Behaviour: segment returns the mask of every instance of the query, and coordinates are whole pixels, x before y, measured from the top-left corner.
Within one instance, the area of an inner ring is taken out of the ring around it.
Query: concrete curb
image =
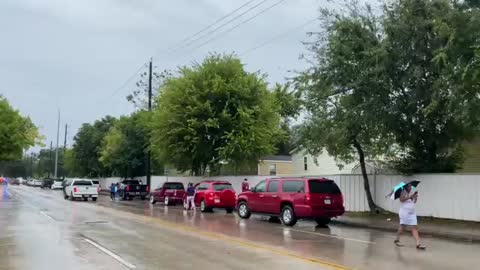
[[[420,235],[433,237],[450,240],[463,241],[475,243],[480,243],[480,235],[465,234],[461,234],[446,232],[436,231],[429,229],[420,228]],[[392,232],[396,232],[398,228],[396,227],[391,227],[373,224],[368,224],[348,221],[338,220],[331,219],[331,224],[357,228],[365,228],[378,230],[383,231]]]

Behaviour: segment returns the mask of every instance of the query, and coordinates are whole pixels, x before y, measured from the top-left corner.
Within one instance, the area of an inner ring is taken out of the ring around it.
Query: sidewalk
[[[459,240],[474,242],[480,242],[480,222],[475,222],[454,220],[440,219],[425,217],[418,217],[420,235],[427,235],[440,238]],[[398,220],[398,216],[393,214],[381,214],[377,215],[368,213],[345,213],[345,215],[341,217],[332,220],[332,224],[342,225],[352,227],[366,228],[375,229],[393,232],[397,231],[399,222]]]

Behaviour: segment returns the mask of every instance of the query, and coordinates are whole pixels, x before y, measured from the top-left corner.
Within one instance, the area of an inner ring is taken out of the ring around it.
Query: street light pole
[[[58,161],[58,155],[59,139],[60,121],[60,109],[58,112],[57,135],[56,148],[55,159],[54,174],[54,178],[57,179]]]

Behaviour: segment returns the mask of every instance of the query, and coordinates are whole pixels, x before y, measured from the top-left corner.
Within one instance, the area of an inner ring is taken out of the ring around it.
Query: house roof
[[[292,159],[292,157],[288,155],[273,155],[271,156],[266,156],[261,159],[261,160],[266,161],[291,161]]]

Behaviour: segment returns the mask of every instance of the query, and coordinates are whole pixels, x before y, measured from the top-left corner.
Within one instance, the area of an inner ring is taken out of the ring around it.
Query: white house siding
[[[314,157],[310,155],[301,150],[302,151],[294,152],[292,154],[292,160],[293,166],[292,175],[316,176],[321,175],[346,174],[350,174],[357,163],[353,163],[344,165],[342,169],[339,168],[334,158],[332,157],[325,151],[320,155],[316,157],[317,161],[317,165],[314,161]],[[307,157],[307,170],[304,170],[304,157]]]

